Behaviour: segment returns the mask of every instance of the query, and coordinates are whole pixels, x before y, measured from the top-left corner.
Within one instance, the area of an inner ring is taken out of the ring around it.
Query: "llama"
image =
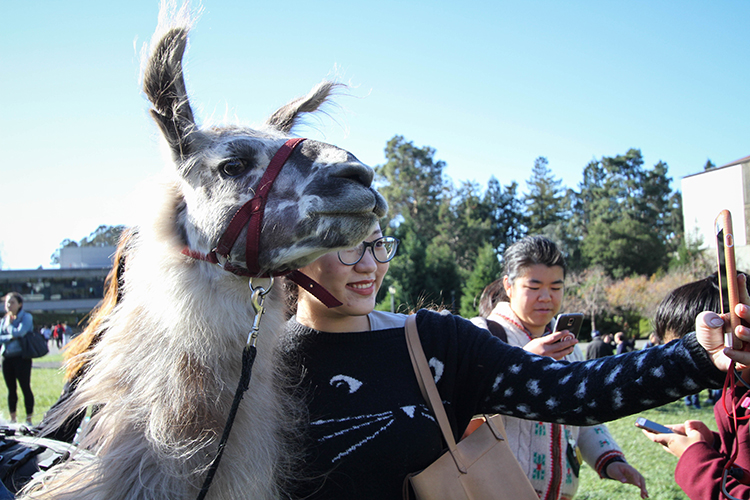
[[[239,209],[260,190],[259,179],[278,149],[282,148],[302,114],[317,110],[338,87],[338,83],[322,82],[307,95],[277,110],[259,130],[235,126],[202,128],[196,123],[186,91],[181,64],[191,23],[182,15],[167,15],[169,8],[162,5],[161,19],[144,72],[144,91],[152,105],[151,113],[170,150],[173,165],[163,186],[162,203],[150,223],[141,225],[128,242],[121,299],[101,322],[102,337],[87,355],[88,366],[74,394],[54,418],[59,421],[86,408],[98,406],[80,446],[93,452],[91,460],[72,460],[59,465],[27,487],[23,498],[90,499],[195,499],[216,450],[240,376],[242,351],[255,316],[246,274],[275,275],[290,272],[335,249],[352,246],[367,237],[386,210],[385,200],[371,186],[374,172],[348,152],[328,144],[308,139],[294,148],[268,193],[255,258],[245,243],[256,235],[249,227],[238,232],[237,242],[230,246],[224,267],[193,257],[211,255]],[[240,405],[227,446],[207,499],[273,499],[282,497],[295,459],[292,431],[302,410],[283,396],[284,368],[275,362],[274,353],[284,322],[281,286],[272,286],[266,298],[250,387]],[[235,275],[226,269],[245,270]]]

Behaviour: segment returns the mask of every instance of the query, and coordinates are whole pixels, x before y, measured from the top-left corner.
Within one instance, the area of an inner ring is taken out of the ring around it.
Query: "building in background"
[[[66,321],[73,328],[95,307],[104,295],[104,281],[111,268],[116,247],[108,247],[69,247],[61,249],[60,258],[61,269],[45,269],[0,271],[0,296],[12,291],[20,293],[24,298],[24,309],[33,314],[36,328],[61,321]]]
[[[750,218],[750,155],[743,158],[719,167],[682,178],[682,199],[685,237],[690,241],[700,241],[703,247],[712,251],[715,247],[714,221],[721,210],[726,209],[731,211],[735,245],[735,255],[738,269],[750,269],[750,247],[748,243],[748,222]]]

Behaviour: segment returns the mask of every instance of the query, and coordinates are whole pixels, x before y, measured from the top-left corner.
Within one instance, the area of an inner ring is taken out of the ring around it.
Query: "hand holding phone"
[[[553,329],[553,332],[563,331],[567,330],[577,338],[579,334],[583,319],[583,313],[565,313],[558,316]]]
[[[634,425],[639,428],[640,428],[652,433],[662,434],[673,433],[673,431],[667,427],[642,417],[639,417],[636,421]]]
[[[739,301],[739,290],[737,282],[737,274],[734,249],[734,235],[732,225],[731,213],[727,210],[721,210],[715,221],[715,230],[717,246],[717,257],[718,279],[721,292],[720,301],[722,313],[729,314],[730,322],[730,330],[725,333],[725,346],[735,349],[749,348],[734,335],[735,328],[741,324],[741,319],[735,314],[735,308]]]

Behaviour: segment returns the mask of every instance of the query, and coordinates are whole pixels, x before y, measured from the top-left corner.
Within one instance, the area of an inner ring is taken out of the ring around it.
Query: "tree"
[[[502,271],[502,267],[499,261],[496,252],[488,241],[479,251],[473,270],[466,281],[462,293],[461,300],[460,315],[466,318],[471,318],[478,315],[478,303],[482,292],[487,285],[499,278]]]
[[[434,159],[435,150],[427,146],[418,148],[397,134],[388,142],[385,149],[386,163],[375,168],[379,186],[379,190],[389,203],[389,214],[384,225],[398,225],[399,217],[409,215],[414,225],[414,229],[430,240],[436,235],[435,221],[437,220],[445,192],[448,187],[443,175],[445,163]]]
[[[63,248],[72,247],[92,247],[117,246],[121,234],[125,229],[124,225],[111,226],[101,225],[88,236],[77,242],[70,239],[63,240],[60,245],[51,256],[51,264],[56,265],[60,263],[60,253]]]
[[[581,252],[584,264],[601,265],[608,274],[615,277],[627,276],[633,273],[648,275],[667,265],[670,248],[680,238],[675,233],[675,226],[672,216],[671,190],[667,164],[660,161],[651,169],[644,169],[640,150],[630,149],[625,154],[592,161],[586,167],[574,207],[575,222],[582,230]]]
[[[596,330],[596,316],[606,310],[608,304],[607,291],[612,282],[602,267],[594,267],[579,273],[570,273],[566,281],[568,284],[566,292],[566,309],[573,311],[580,311],[589,316],[591,320],[591,325],[592,331]]]
[[[716,165],[709,159],[707,159],[706,163],[704,166],[704,171],[707,171],[716,168]]]
[[[563,195],[562,181],[554,177],[548,166],[548,160],[544,157],[538,157],[534,163],[531,177],[527,182],[529,192],[525,195],[523,200],[526,207],[526,214],[527,230],[529,234],[536,234],[549,225],[560,221],[563,217],[562,201]]]
[[[446,198],[442,204],[436,226],[437,234],[431,242],[436,245],[446,244],[451,249],[454,256],[453,260],[464,276],[468,276],[474,265],[482,242],[490,241],[492,233],[491,221],[482,205],[482,198],[478,184],[474,182],[463,182],[458,190],[452,191],[450,198]]]
[[[478,208],[481,212],[478,218],[490,220],[490,230],[489,241],[498,254],[502,254],[509,245],[526,235],[526,224],[523,204],[517,195],[518,184],[514,181],[504,187],[500,185],[499,181],[493,176],[489,180],[482,202]]]
[[[396,289],[396,302],[400,304],[406,304],[408,308],[414,309],[418,305],[422,303],[424,298],[423,293],[424,285],[427,279],[426,252],[426,243],[417,232],[411,229],[411,218],[406,218],[395,230],[395,235],[400,239],[400,243],[397,256],[390,263],[390,268],[384,279],[381,289],[387,289],[392,286]]]

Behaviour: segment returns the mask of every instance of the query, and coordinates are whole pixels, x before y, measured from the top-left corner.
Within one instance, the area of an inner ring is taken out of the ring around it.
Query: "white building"
[[[750,245],[748,245],[748,235],[750,216],[750,156],[743,158],[717,168],[684,177],[681,185],[684,223],[686,238],[701,241],[704,248],[715,249],[714,221],[721,210],[726,209],[731,212],[735,244],[735,254],[738,270],[750,270]]]

